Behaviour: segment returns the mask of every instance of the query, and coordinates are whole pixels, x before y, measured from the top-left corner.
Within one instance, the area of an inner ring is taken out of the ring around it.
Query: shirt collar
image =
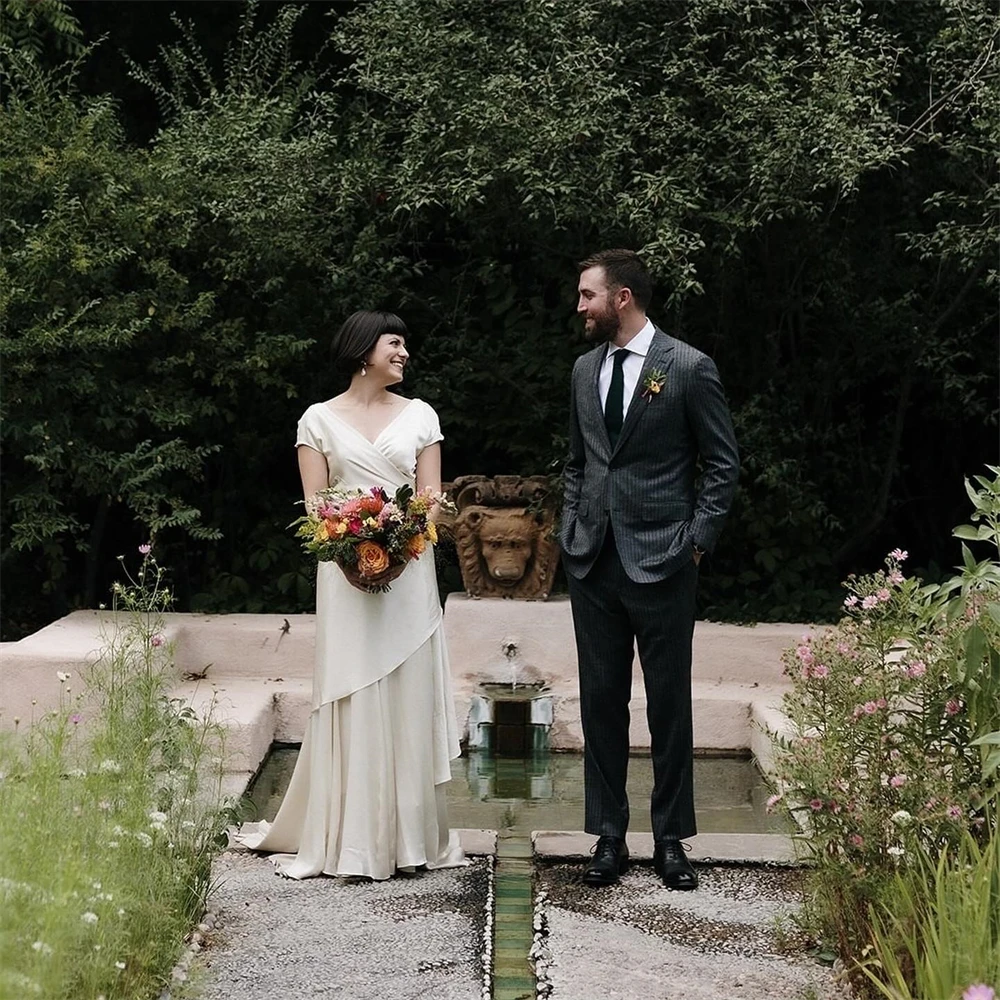
[[[644,358],[648,354],[655,331],[655,327],[651,320],[647,319],[646,323],[625,347],[625,349]],[[615,353],[623,348],[614,347],[610,347],[607,357],[611,357]]]

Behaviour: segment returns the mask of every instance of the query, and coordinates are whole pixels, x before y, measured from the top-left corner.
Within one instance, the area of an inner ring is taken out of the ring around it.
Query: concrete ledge
[[[685,840],[691,847],[689,860],[703,862],[794,863],[798,860],[792,838],[778,834],[741,834],[702,834]],[[586,833],[565,831],[537,831],[532,834],[534,854],[541,857],[562,858],[589,858],[597,837]],[[654,847],[653,836],[649,833],[629,833],[626,839],[632,859],[652,860]]]
[[[457,832],[462,848],[467,855],[474,856],[481,855],[492,856],[496,855],[498,835],[496,831],[488,830],[460,829],[454,832]]]

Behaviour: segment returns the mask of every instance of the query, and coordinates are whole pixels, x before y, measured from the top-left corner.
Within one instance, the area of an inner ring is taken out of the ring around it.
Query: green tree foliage
[[[417,351],[407,388],[436,406],[446,431],[446,474],[557,471],[564,451],[569,369],[583,345],[573,317],[576,260],[602,245],[629,245],[645,251],[658,281],[653,319],[717,359],[732,402],[745,462],[740,492],[723,548],[704,577],[705,612],[732,618],[809,618],[831,613],[840,577],[889,545],[903,544],[927,561],[953,559],[941,541],[962,502],[961,475],[981,465],[995,436],[995,306],[998,181],[997,14],[986,0],[829,4],[726,0],[650,3],[637,0],[378,0],[334,8],[322,37],[301,38],[301,10],[289,4],[250,6],[237,39],[220,53],[197,42],[197,25],[178,24],[156,67],[131,66],[156,94],[163,116],[153,141],[139,148],[123,139],[121,108],[64,75],[42,75],[31,60],[10,60],[3,130],[8,254],[4,274],[4,558],[19,578],[62,579],[60,601],[93,603],[107,564],[108,535],[128,534],[131,518],[158,528],[183,601],[211,611],[308,608],[309,576],[284,526],[295,516],[291,428],[306,403],[334,394],[321,358],[331,331],[353,308],[388,304],[408,318]]]

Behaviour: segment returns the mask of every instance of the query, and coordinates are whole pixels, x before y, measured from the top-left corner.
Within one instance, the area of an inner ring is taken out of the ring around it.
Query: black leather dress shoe
[[[654,868],[666,887],[677,890],[695,890],[698,885],[698,876],[685,855],[683,846],[679,840],[666,840],[655,844],[654,853]]]
[[[593,858],[583,874],[584,883],[591,886],[603,886],[617,883],[620,875],[625,873],[628,867],[629,852],[624,839],[610,836],[602,836],[597,841]]]

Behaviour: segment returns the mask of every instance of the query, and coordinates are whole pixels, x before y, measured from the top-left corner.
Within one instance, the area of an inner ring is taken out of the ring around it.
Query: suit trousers
[[[691,689],[691,654],[698,570],[693,559],[667,579],[653,583],[635,583],[625,573],[610,526],[598,560],[582,579],[567,573],[578,655],[582,722],[585,745],[585,832],[624,838],[629,822],[629,806],[626,791],[633,656],[636,644],[644,679],[654,776],[651,804],[652,829],[655,841],[693,836],[696,832],[693,792],[693,743]]]

